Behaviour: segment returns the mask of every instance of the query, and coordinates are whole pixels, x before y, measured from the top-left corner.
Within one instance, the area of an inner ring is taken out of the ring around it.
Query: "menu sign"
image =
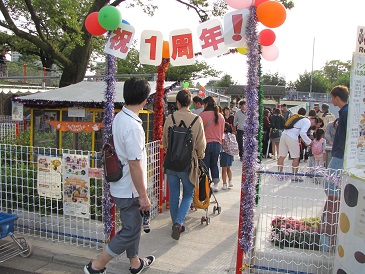
[[[354,52],[351,73],[349,104],[347,127],[347,133],[346,148],[344,169],[363,169],[365,166],[365,56]],[[365,177],[365,172],[364,174],[359,177]]]

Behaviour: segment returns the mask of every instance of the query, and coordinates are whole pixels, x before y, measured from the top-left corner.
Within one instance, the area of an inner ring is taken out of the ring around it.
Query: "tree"
[[[312,86],[312,92],[325,93],[326,93],[330,90],[331,86],[331,85],[328,79],[324,76],[323,72],[319,70],[315,70],[313,73]],[[311,73],[307,72],[303,74],[299,75],[299,79],[295,81],[294,85],[297,91],[308,92],[310,91],[311,81]]]
[[[343,61],[337,60],[326,61],[325,65],[322,70],[325,77],[329,80],[331,85],[335,86],[338,82],[344,81],[347,83],[347,78],[349,82],[351,66],[351,61],[341,62]]]
[[[214,85],[214,86],[219,87],[228,87],[233,84],[234,84],[234,81],[233,81],[231,76],[226,74],[220,79],[222,80],[218,80]]]
[[[279,75],[277,71],[276,73],[272,74],[270,73],[266,73],[261,76],[261,84],[264,85],[270,85],[285,86],[286,84],[286,82],[285,77]]]

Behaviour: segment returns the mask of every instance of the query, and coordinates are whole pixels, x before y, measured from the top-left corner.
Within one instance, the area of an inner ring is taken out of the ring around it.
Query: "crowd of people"
[[[239,100],[237,112],[232,113],[228,106],[222,109],[210,95],[203,99],[198,96],[193,98],[188,89],[182,89],[177,93],[176,100],[177,110],[166,118],[162,135],[162,144],[167,154],[172,141],[168,134],[174,124],[186,125],[188,144],[192,151],[187,165],[178,170],[174,170],[171,166],[164,166],[164,171],[168,179],[170,195],[170,213],[172,224],[171,238],[179,240],[180,236],[185,230],[184,222],[193,200],[194,190],[199,184],[199,172],[197,166],[199,160],[203,161],[211,176],[213,191],[225,190],[229,187],[233,187],[231,168],[234,158],[227,145],[230,140],[235,139],[236,152],[242,162],[243,152],[243,138],[246,120],[245,109],[245,99]],[[123,177],[118,181],[110,184],[110,192],[120,212],[120,216],[123,226],[106,246],[102,253],[94,260],[84,267],[84,274],[105,273],[105,267],[111,259],[125,252],[130,262],[130,273],[140,273],[155,261],[155,257],[150,255],[143,258],[139,257],[139,244],[141,235],[142,219],[141,212],[149,211],[151,204],[147,192],[147,161],[145,145],[145,133],[142,126],[142,121],[138,116],[140,111],[145,105],[150,92],[149,82],[132,78],[125,81],[123,93],[125,104],[122,110],[115,117],[112,128],[116,152],[123,166]],[[267,108],[264,112],[264,149],[270,149],[269,140],[272,147],[272,157],[278,158],[278,166],[281,170],[284,160],[289,154],[293,160],[293,174],[297,171],[301,153],[306,145],[306,152],[313,150],[314,164],[322,164],[324,160],[323,149],[327,143],[332,145],[332,159],[327,167],[335,169],[343,169],[343,162],[346,133],[348,88],[343,86],[337,86],[330,92],[333,105],[340,107],[339,118],[335,120],[327,104],[322,104],[322,111],[319,110],[319,103],[306,115],[306,109],[300,108],[297,115],[289,112],[285,104],[274,110]],[[330,182],[326,182],[326,193],[329,197],[338,196],[335,185]],[[322,149],[321,153],[315,150],[316,142]],[[191,112],[189,107],[193,102],[194,108]],[[182,199],[179,198],[182,185]],[[222,168],[221,177],[218,165]],[[219,186],[220,178],[224,184]]]

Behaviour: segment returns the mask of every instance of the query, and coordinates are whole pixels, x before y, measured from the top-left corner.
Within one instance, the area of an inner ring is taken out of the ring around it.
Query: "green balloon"
[[[184,88],[188,88],[189,87],[189,83],[188,82],[184,82],[183,85]]]
[[[113,30],[117,29],[119,25],[122,20],[122,17],[120,12],[116,7],[112,6],[108,5],[110,6],[106,6],[101,9],[100,10],[98,14],[98,19],[99,23],[104,29],[109,30]]]

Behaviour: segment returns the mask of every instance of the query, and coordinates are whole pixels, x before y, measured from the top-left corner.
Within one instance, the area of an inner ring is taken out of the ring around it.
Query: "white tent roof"
[[[20,100],[23,101],[31,100],[58,101],[62,102],[66,101],[73,102],[94,102],[98,103],[105,102],[104,96],[106,89],[106,82],[91,82],[85,81],[79,83],[60,88],[55,89],[19,97]],[[124,82],[115,82],[115,102],[124,102],[123,96],[123,92]],[[151,87],[151,94],[154,94],[156,91],[156,82],[150,81],[149,83]],[[168,88],[176,82],[165,82],[164,88]]]

